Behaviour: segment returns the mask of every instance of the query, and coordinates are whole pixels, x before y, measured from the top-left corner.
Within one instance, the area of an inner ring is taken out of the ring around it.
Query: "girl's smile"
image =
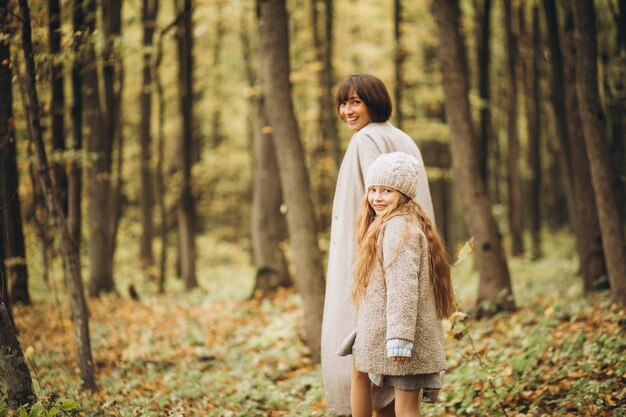
[[[371,186],[368,191],[368,201],[373,210],[375,211],[376,215],[380,215],[384,212],[394,203],[398,196],[398,191],[392,188],[384,186]]]
[[[356,132],[371,122],[372,118],[366,105],[358,96],[355,92],[353,91],[347,101],[340,104],[339,112],[341,117],[346,123],[349,129]]]

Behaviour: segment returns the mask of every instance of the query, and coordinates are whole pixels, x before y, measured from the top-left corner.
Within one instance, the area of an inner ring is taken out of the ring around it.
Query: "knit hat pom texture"
[[[394,152],[381,155],[371,164],[366,173],[366,190],[373,186],[384,186],[392,188],[404,194],[410,198],[415,199],[417,195],[418,177],[421,170],[419,161],[414,157],[408,154],[401,152]]]

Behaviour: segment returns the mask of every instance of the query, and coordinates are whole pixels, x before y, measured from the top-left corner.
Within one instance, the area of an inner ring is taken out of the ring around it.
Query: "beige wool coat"
[[[350,393],[352,356],[339,357],[336,352],[344,338],[356,327],[356,311],[352,303],[353,267],[356,249],[355,240],[355,223],[358,207],[365,193],[365,174],[368,167],[380,154],[400,151],[414,156],[423,164],[421,153],[412,138],[389,123],[370,123],[353,135],[345,154],[339,171],[333,204],[330,242],[322,334],[322,366],[324,389],[329,412],[338,415],[350,415]],[[420,173],[416,202],[420,204],[428,216],[435,222],[426,171]],[[393,398],[393,390],[388,388],[374,388],[374,406],[377,410],[388,404]]]
[[[381,261],[372,269],[365,295],[359,304],[356,339],[353,348],[355,367],[362,372],[383,375],[409,375],[437,373],[445,370],[445,358],[442,327],[436,316],[435,298],[430,271],[427,237],[416,222],[409,222],[405,214],[391,217],[384,225],[378,237],[378,247]],[[414,342],[410,362],[393,362],[387,357],[386,340],[402,339]]]

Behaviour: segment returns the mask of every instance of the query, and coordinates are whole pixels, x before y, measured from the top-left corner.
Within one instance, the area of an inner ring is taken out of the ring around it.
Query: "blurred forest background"
[[[626,252],[623,233],[626,214],[626,2],[622,0],[462,1],[287,0],[0,0],[0,259],[2,267],[2,350],[20,353],[0,359],[4,378],[0,414],[19,407],[82,415],[325,415],[319,364],[319,337],[333,193],[338,167],[351,135],[335,114],[334,89],[343,76],[370,72],[385,81],[395,105],[391,121],[415,138],[427,166],[438,226],[449,248],[455,288],[467,318],[447,324],[449,372],[440,403],[424,407],[424,415],[564,415],[625,416]]]

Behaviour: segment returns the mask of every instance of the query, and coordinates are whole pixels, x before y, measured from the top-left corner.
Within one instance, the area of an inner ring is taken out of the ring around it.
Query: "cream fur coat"
[[[363,372],[381,375],[408,375],[438,373],[445,370],[445,358],[442,328],[436,314],[434,292],[430,273],[427,238],[416,222],[408,222],[406,216],[399,215],[391,218],[384,224],[378,237],[378,249],[381,256],[382,266],[379,262],[372,271],[365,295],[359,304],[356,339],[353,348],[354,361],[357,369]],[[386,341],[391,339],[401,339],[413,341],[413,348],[409,362],[392,362],[387,356]]]
[[[364,178],[367,168],[380,154],[400,151],[414,156],[423,164],[421,154],[413,139],[387,121],[386,123],[370,123],[354,134],[346,151],[339,171],[333,204],[331,231],[323,324],[322,329],[322,365],[324,388],[329,412],[338,415],[350,415],[350,392],[352,356],[339,357],[336,352],[342,341],[356,326],[356,315],[351,296],[353,285],[353,264],[355,256],[355,223],[358,207],[365,193]],[[433,208],[425,170],[420,175],[416,200],[434,222]],[[388,404],[393,399],[393,390],[388,388],[374,388],[374,407],[378,409]]]

